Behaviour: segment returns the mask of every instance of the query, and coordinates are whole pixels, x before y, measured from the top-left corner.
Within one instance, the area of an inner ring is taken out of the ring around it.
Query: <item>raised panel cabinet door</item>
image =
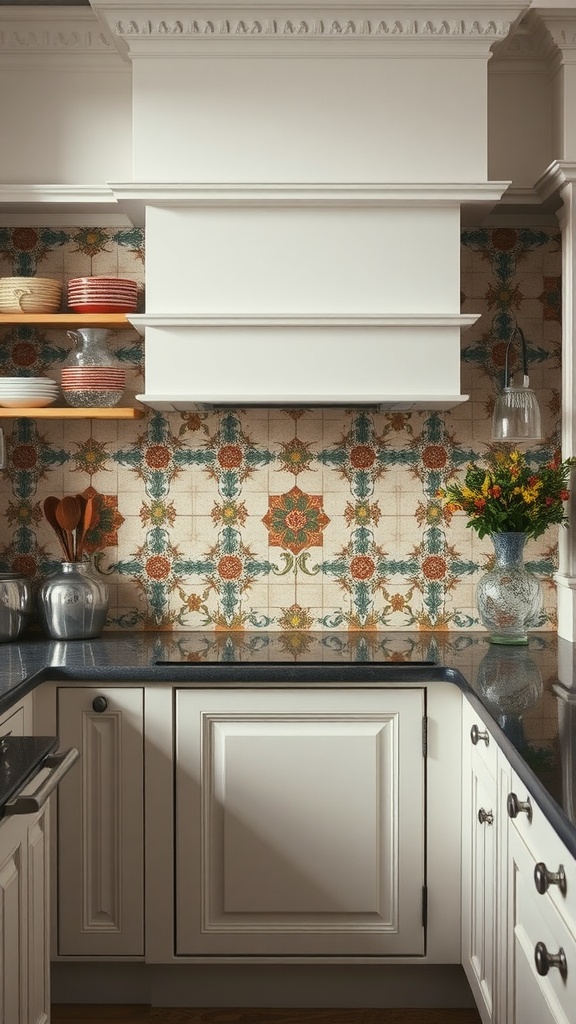
[[[424,872],[424,762],[422,742],[423,689],[358,690],[199,691],[176,689],[176,938],[178,954],[419,955],[424,953],[423,900]]]
[[[496,866],[498,817],[498,792],[496,775],[491,772],[491,761],[485,757],[485,750],[470,740],[473,727],[489,737],[489,743],[494,743],[479,719],[465,703],[463,722],[463,829],[462,842],[463,864],[462,873],[463,887],[462,910],[462,962],[484,1024],[489,1024],[497,1018],[494,1013],[497,965],[496,944],[497,873]],[[480,739],[480,743],[485,745],[485,739]]]
[[[25,829],[17,819],[9,818],[0,823],[0,1024],[27,1024],[27,919]]]
[[[576,939],[552,903],[542,898],[536,890],[534,879],[535,860],[515,829],[509,830],[510,922],[509,972],[510,984],[508,1010],[508,1024],[574,1024],[576,1008]],[[536,965],[537,947],[542,944],[540,961],[551,959],[546,973],[540,974]],[[554,962],[561,949],[564,959],[564,969]]]
[[[77,747],[82,755],[79,766],[62,780],[58,791],[58,954],[63,955],[142,955],[144,951],[143,748],[143,689],[135,687],[83,687],[58,687],[57,699],[58,730],[62,747]]]

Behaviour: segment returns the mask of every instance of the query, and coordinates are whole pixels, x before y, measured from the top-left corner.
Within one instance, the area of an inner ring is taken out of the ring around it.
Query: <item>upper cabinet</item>
[[[390,410],[449,409],[467,400],[460,386],[461,333],[475,323],[477,315],[460,313],[460,235],[462,222],[483,222],[495,207],[554,220],[554,199],[544,205],[534,182],[512,180],[517,153],[530,152],[529,175],[543,172],[563,134],[550,112],[556,43],[535,15],[526,21],[527,3],[516,0],[446,6],[430,1],[420,7],[384,2],[368,12],[322,4],[294,19],[293,8],[275,3],[273,18],[263,2],[244,10],[180,0],[160,12],[147,0],[126,7],[120,0],[92,0],[91,8],[63,17],[58,7],[39,18],[10,9],[0,44],[7,57],[0,72],[0,85],[11,100],[0,113],[2,138],[21,138],[20,125],[29,127],[21,146],[8,148],[7,181],[0,189],[0,214],[6,224],[21,218],[109,218],[146,225],[146,312],[133,320],[146,336],[144,404],[166,411],[229,404],[367,404]],[[518,135],[502,131],[501,110],[518,129]]]

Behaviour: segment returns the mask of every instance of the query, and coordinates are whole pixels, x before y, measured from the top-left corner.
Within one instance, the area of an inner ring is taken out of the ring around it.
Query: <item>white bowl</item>
[[[21,408],[23,407],[38,408],[47,406],[54,402],[58,396],[56,395],[51,397],[37,397],[31,396],[15,397],[9,398],[5,396],[0,396],[0,407],[9,408]]]

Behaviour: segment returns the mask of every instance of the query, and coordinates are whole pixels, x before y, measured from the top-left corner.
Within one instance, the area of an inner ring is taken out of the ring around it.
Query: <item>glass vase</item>
[[[44,581],[39,588],[37,598],[39,619],[44,630],[51,638],[65,640],[97,638],[101,634],[105,624],[109,599],[109,587],[93,573],[89,562],[63,562],[59,571]]]
[[[524,644],[528,642],[527,630],[539,626],[542,607],[542,594],[540,581],[526,569],[523,559],[525,543],[527,538],[525,533],[504,532],[491,535],[496,557],[495,566],[480,579],[477,589],[477,606],[482,623],[488,632],[490,643],[509,644]]]

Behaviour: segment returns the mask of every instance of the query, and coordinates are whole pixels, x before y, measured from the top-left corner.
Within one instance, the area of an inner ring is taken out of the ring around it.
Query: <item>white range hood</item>
[[[146,313],[130,318],[145,334],[145,392],[138,398],[155,409],[176,410],[231,404],[367,404],[389,409],[448,409],[467,399],[460,392],[461,332],[478,318],[460,313],[460,237],[462,208],[494,206],[509,183],[487,181],[487,65],[493,44],[503,38],[526,4],[495,2],[372,4],[209,3],[92,0],[92,5],[126,59],[133,63],[133,181],[110,184],[116,199],[146,231]]]

